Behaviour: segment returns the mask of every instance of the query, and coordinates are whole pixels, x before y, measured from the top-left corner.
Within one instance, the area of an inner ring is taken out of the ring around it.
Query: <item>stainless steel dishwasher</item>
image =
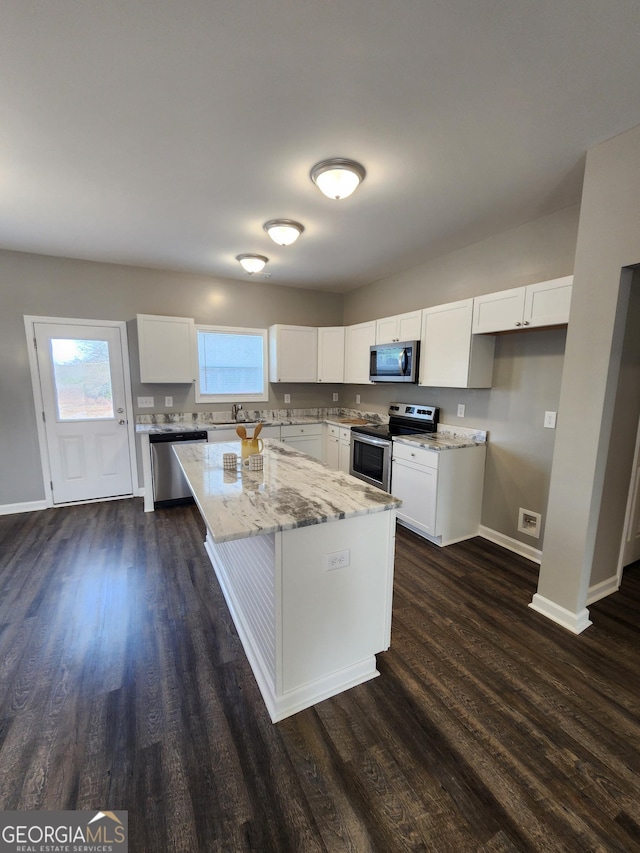
[[[179,463],[172,449],[173,445],[177,443],[206,443],[208,439],[206,430],[202,431],[178,432],[169,431],[149,435],[153,490],[154,507],[168,506],[191,502],[193,498]]]

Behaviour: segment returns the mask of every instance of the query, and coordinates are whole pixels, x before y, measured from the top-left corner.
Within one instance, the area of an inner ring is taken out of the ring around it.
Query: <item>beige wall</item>
[[[449,302],[571,274],[573,270],[579,212],[579,205],[574,205],[488,239],[435,259],[418,267],[351,292],[345,295],[344,322],[350,324]]]
[[[597,547],[599,568],[596,577],[615,574],[620,541],[614,531],[620,520],[609,515],[599,524],[610,444],[617,439],[618,428],[613,419],[621,356],[624,346],[628,301],[631,293],[632,275],[622,269],[640,263],[640,126],[588,151],[576,253],[574,287],[561,393],[561,418],[557,432],[549,499],[547,531],[538,592],[543,599],[576,615],[583,612]],[[614,485],[626,494],[630,471]],[[607,489],[615,487],[609,478]]]
[[[211,407],[195,405],[192,386],[140,385],[135,324],[132,320],[138,312],[193,317],[197,322],[264,327],[277,322],[311,325],[333,325],[342,323],[342,299],[340,295],[275,286],[261,280],[237,281],[214,279],[209,277],[0,251],[0,472],[0,505],[42,500],[44,496],[23,315],[30,315],[127,321],[130,344],[134,402],[137,395],[155,396],[157,404],[154,411],[162,411],[165,394],[174,396],[174,410],[192,411]],[[330,405],[332,386],[272,386],[269,405],[281,407],[285,390],[292,394],[291,405],[297,407]]]
[[[408,402],[427,402],[441,407],[441,421],[489,430],[482,522],[487,528],[536,548],[542,548],[555,435],[555,431],[543,428],[544,411],[558,411],[566,329],[530,331],[497,336],[492,389],[472,390],[354,386],[346,388],[348,403],[360,392],[363,408],[385,411],[392,398]],[[345,323],[353,323],[572,274],[580,206],[575,205],[442,257],[414,269],[345,294]],[[538,540],[517,531],[518,508],[541,513],[543,519],[542,536]],[[457,418],[457,403],[466,405],[465,419]]]

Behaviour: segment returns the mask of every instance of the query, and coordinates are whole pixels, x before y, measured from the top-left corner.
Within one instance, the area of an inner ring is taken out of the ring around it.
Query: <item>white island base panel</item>
[[[216,544],[209,531],[204,543],[273,723],[377,676],[376,655],[390,646],[396,513],[392,510]],[[330,568],[329,557],[338,554],[331,564],[340,563],[338,568]]]

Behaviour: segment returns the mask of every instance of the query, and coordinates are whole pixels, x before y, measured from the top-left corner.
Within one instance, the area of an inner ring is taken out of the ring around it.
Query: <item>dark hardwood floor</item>
[[[402,529],[398,532],[392,647],[377,659],[382,676],[275,725],[271,724],[202,545],[204,527],[194,506],[144,513],[140,499],[0,517],[0,809],[128,809],[132,853],[191,851],[310,853],[317,851],[453,851],[640,851],[640,565],[626,571],[621,592],[590,607],[594,625],[577,638],[526,607],[536,589],[537,567],[480,538],[440,550]]]

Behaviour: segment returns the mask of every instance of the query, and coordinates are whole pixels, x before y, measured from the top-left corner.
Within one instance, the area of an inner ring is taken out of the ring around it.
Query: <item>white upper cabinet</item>
[[[376,338],[374,343],[378,344],[390,342],[420,340],[421,328],[422,312],[419,310],[376,320]]]
[[[569,323],[570,306],[572,293],[573,275],[531,285],[525,288],[525,304],[523,325],[528,325],[535,327],[558,325],[565,325]]]
[[[461,388],[480,388],[491,387],[492,381],[495,337],[476,337],[472,336],[473,298],[424,309],[421,340],[419,384],[423,386]]]
[[[269,374],[270,382],[317,382],[318,341],[318,332],[316,327],[285,325],[278,325],[269,326]]]
[[[523,328],[564,325],[568,324],[573,279],[573,275],[481,296],[474,298],[473,333],[492,333]]]
[[[354,384],[372,384],[369,379],[370,347],[376,343],[376,320],[346,327],[345,332],[345,383]]]
[[[154,315],[138,314],[137,319],[141,383],[193,383],[195,378],[194,353],[194,319]]]
[[[344,383],[345,355],[345,327],[319,327],[318,332],[318,382],[333,383]]]

